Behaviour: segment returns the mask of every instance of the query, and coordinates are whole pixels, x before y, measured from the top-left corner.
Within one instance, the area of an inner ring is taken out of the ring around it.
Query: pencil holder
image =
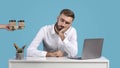
[[[24,53],[16,53],[16,58],[17,60],[21,60],[24,59]]]
[[[14,43],[14,47],[16,48],[16,58],[17,60],[21,60],[24,59],[24,51],[25,45],[21,48],[17,47],[19,46]]]

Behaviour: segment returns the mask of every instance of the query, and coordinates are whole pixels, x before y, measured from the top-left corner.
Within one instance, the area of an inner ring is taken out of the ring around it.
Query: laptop
[[[100,58],[101,57],[103,44],[104,39],[102,38],[88,38],[90,39],[85,39],[84,41],[82,53],[81,57],[79,56],[73,57],[69,57],[67,58],[74,59],[84,59],[82,60],[87,59],[93,59]]]

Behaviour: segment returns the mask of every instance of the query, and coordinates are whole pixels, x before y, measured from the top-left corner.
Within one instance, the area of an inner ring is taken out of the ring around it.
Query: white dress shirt
[[[78,51],[77,38],[77,34],[75,28],[71,27],[64,33],[65,37],[66,38],[62,41],[60,37],[58,37],[60,36],[56,34],[54,28],[54,24],[52,25],[48,25],[41,28],[34,39],[33,40],[29,47],[27,49],[27,56],[36,57],[45,57],[48,51],[49,52],[53,52],[59,50],[61,50],[64,54],[64,56],[73,57],[77,55]],[[43,42],[43,46],[44,50],[38,50],[38,48],[41,42]]]

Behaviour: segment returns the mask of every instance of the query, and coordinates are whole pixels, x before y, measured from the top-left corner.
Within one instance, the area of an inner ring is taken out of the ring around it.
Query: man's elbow
[[[68,54],[68,57],[73,57],[77,56],[78,52],[79,51],[73,51],[75,52],[70,52],[72,53]]]
[[[27,49],[27,57],[31,57],[32,55],[32,50],[28,48]]]

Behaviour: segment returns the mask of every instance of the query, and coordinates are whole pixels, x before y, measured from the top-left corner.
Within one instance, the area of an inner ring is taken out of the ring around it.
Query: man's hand
[[[13,30],[10,30],[9,26],[10,28],[10,25],[8,24],[0,24],[0,28],[3,29],[5,29],[11,31]]]
[[[58,51],[52,52],[48,52],[46,56],[47,57],[62,57],[63,56],[63,52],[59,50]]]
[[[60,37],[62,41],[64,40],[65,36],[64,37],[65,30],[66,32],[68,28],[64,28],[60,30],[57,29],[57,26],[54,27],[56,28],[54,28],[56,32]]]
[[[62,57],[63,56],[63,52],[59,50],[53,53],[57,56],[55,57]]]

